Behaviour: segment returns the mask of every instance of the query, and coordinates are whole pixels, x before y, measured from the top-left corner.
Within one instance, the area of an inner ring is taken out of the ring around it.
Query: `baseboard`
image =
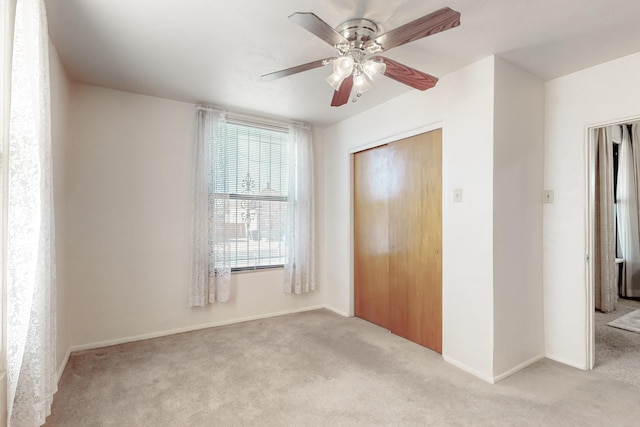
[[[443,354],[442,356],[445,361],[458,368],[466,372],[487,382],[493,384],[494,382],[494,378],[486,375],[473,368],[472,368],[465,364]]]
[[[326,306],[325,304],[324,308],[335,313],[344,317],[353,317],[353,316],[347,313],[329,306]]]
[[[494,376],[493,383],[497,383],[520,371],[520,370],[524,369],[541,360],[545,358],[545,354],[540,354],[508,370],[500,375]]]
[[[132,342],[160,337],[193,331],[251,321],[292,314],[327,308],[323,305],[313,306],[258,315],[224,320],[215,322],[190,326],[151,333],[138,335],[98,342],[71,347],[70,352],[74,352],[94,349]]]
[[[58,369],[56,382],[59,383],[61,379],[65,369],[68,363],[71,353],[72,349],[68,348],[65,356],[63,362]]]
[[[577,364],[572,361],[570,361],[561,357],[559,357],[555,355],[547,353],[546,358],[550,359],[563,364],[579,369],[584,370],[588,370],[586,363],[581,364]]]

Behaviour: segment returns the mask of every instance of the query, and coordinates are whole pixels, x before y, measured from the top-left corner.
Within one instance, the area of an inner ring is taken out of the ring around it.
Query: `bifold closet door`
[[[389,331],[438,352],[442,351],[442,157],[441,130],[436,130],[389,144],[391,169],[393,169],[389,189],[389,243],[390,247],[389,266]]]
[[[389,167],[387,146],[382,146],[377,148],[357,153],[354,158],[354,287],[355,315],[383,327],[388,328],[389,304],[388,294],[389,286],[388,278],[389,274],[388,204]]]
[[[389,329],[394,333],[441,353],[442,346],[442,194],[442,136],[441,129],[354,154],[354,279],[355,315]]]

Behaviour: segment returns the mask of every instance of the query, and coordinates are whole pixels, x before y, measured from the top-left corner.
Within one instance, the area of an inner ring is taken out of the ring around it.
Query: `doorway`
[[[442,350],[442,130],[436,130],[402,139],[354,154],[354,305],[355,315],[385,328],[398,335],[438,352]]]
[[[598,125],[587,129],[587,183],[587,234],[588,252],[587,275],[587,330],[587,367],[605,376],[640,387],[640,334],[620,327],[618,320],[628,314],[640,309],[640,302],[638,284],[633,272],[638,270],[640,239],[637,231],[638,215],[632,220],[628,209],[637,209],[639,196],[636,186],[637,178],[633,176],[633,147],[640,146],[640,141],[637,137],[637,128],[631,125],[638,120],[626,120],[618,122]]]

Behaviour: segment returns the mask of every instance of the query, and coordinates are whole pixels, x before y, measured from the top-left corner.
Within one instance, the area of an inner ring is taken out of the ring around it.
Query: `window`
[[[215,233],[223,233],[230,256],[230,266],[233,271],[278,267],[284,265],[285,247],[284,233],[286,228],[288,183],[288,148],[289,134],[287,128],[265,126],[236,121],[228,119],[219,123],[218,134],[222,143],[216,145],[215,162],[210,173],[215,173],[216,188],[213,190],[218,201],[221,196],[229,199],[219,201],[226,204],[224,221],[217,222],[223,224],[224,230],[218,229]]]

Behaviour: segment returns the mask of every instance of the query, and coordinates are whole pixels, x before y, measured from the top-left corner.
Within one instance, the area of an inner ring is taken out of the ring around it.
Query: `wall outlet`
[[[457,188],[453,190],[453,202],[456,203],[461,203],[462,201],[462,190],[461,188]]]
[[[552,190],[544,190],[543,193],[543,202],[549,204],[553,203],[554,199],[554,191]]]

